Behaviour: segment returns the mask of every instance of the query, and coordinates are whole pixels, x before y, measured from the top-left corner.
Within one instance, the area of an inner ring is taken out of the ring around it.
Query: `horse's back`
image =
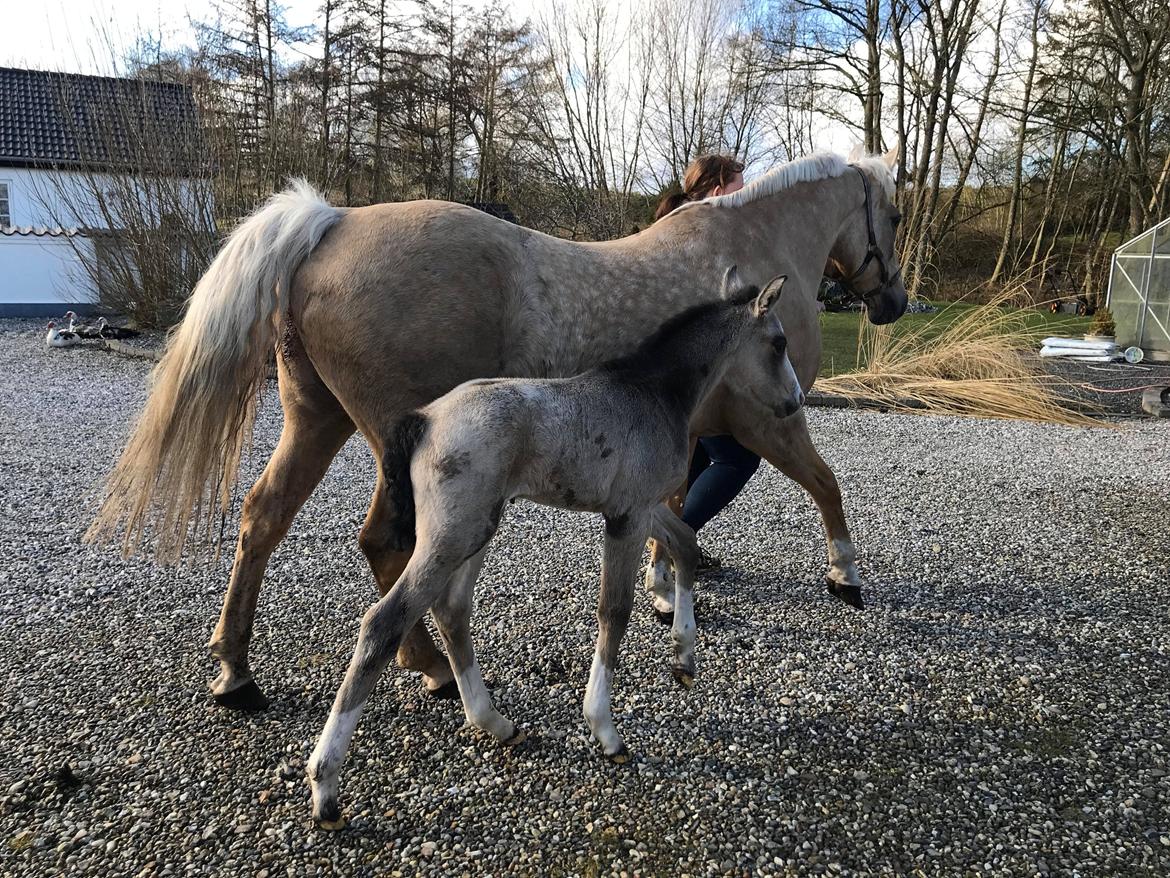
[[[289,307],[314,366],[366,434],[377,432],[400,411],[421,406],[468,379],[507,374],[519,292],[515,280],[526,230],[464,206],[434,201],[417,201],[352,209],[329,231],[295,276]]]

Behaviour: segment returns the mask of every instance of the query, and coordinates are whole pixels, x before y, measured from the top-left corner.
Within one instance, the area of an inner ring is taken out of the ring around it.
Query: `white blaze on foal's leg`
[[[358,722],[365,706],[359,705],[347,711],[339,712],[335,703],[307,766],[307,771],[311,785],[314,817],[324,829],[340,829],[343,823],[338,802],[338,788],[339,772]]]
[[[600,655],[595,653],[592,665],[584,703],[584,715],[592,733],[601,745],[604,754],[615,762],[622,763],[628,761],[628,753],[624,744],[613,723],[611,709],[611,694],[613,670],[606,667]]]
[[[662,618],[669,618],[674,612],[675,578],[670,561],[669,556],[664,551],[659,557],[648,565],[645,575],[645,586],[651,597],[653,610]]]
[[[675,609],[672,632],[675,654],[672,672],[678,682],[689,689],[693,685],[695,674],[695,663],[694,656],[697,627],[694,617],[694,581],[686,571],[679,571],[676,589]]]

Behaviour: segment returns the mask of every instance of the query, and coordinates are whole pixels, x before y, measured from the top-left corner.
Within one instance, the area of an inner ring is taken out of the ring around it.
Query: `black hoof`
[[[665,612],[661,611],[656,608],[653,608],[653,613],[656,619],[661,623],[668,626],[672,626],[674,619],[674,612]]]
[[[213,694],[214,701],[219,705],[229,709],[247,712],[256,712],[266,710],[269,706],[269,701],[253,680],[248,680],[244,685],[224,693]]]
[[[458,686],[456,680],[452,680],[434,690],[426,689],[427,694],[433,698],[443,700],[451,700],[460,698]]]
[[[327,831],[337,831],[345,827],[345,822],[337,802],[331,802],[322,807],[319,814],[316,815],[316,823],[323,829]]]
[[[678,666],[672,666],[672,674],[675,680],[682,686],[687,689],[692,688],[695,682],[695,675],[693,669],[690,669]]]
[[[614,764],[624,765],[631,761],[631,756],[624,744],[619,750],[613,754],[609,754],[605,757]]]
[[[831,579],[827,579],[826,582],[829,593],[856,609],[861,610],[865,609],[861,594],[861,590],[859,586],[849,585],[839,583]]]

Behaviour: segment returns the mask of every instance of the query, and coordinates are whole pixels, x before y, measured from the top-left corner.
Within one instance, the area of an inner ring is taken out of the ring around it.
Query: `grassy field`
[[[823,336],[821,375],[826,376],[854,370],[863,365],[857,363],[859,322],[864,318],[861,313],[848,312],[844,313],[823,313],[820,318]],[[959,303],[941,303],[939,312],[922,314],[907,314],[892,326],[892,331],[899,334],[922,331],[924,339],[935,337],[949,324],[978,306]],[[1026,309],[1021,312],[1029,328],[1034,331],[1036,340],[1052,335],[1080,337],[1086,330],[1092,318],[1053,314],[1045,310]]]

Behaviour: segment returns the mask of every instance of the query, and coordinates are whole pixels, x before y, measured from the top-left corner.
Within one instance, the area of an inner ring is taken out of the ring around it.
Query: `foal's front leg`
[[[619,764],[627,763],[629,754],[613,723],[611,708],[611,689],[621,641],[627,628],[633,604],[635,584],[641,558],[642,547],[649,535],[649,522],[646,512],[640,511],[617,516],[607,516],[600,595],[597,613],[599,632],[584,703],[584,714],[586,721],[606,756]]]
[[[652,514],[652,535],[657,545],[663,546],[673,562],[675,574],[675,596],[672,626],[672,637],[675,652],[672,670],[675,679],[686,688],[693,686],[695,674],[694,651],[697,628],[694,616],[694,582],[699,553],[695,531],[664,505],[659,505]]]

